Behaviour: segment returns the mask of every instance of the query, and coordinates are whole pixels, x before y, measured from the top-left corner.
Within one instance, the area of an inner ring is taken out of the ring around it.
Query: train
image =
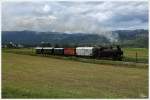
[[[36,52],[36,54],[51,55],[55,55],[70,56],[85,57],[89,58],[102,59],[109,59],[118,60],[122,60],[123,56],[123,52],[121,48],[119,47],[121,46],[116,46],[116,48],[110,47],[84,47],[68,48],[63,48],[47,47],[37,47],[35,48]]]

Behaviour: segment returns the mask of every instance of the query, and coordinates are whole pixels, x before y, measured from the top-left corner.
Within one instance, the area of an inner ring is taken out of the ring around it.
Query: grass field
[[[2,97],[5,98],[143,98],[148,97],[148,68],[143,67],[137,68],[121,67],[117,67],[113,65],[107,65],[87,63],[70,60],[58,59],[47,57],[34,56],[17,54],[14,53],[2,52]]]
[[[149,53],[148,55],[148,49],[146,48],[123,48],[124,54],[124,61],[131,61],[135,62],[136,60],[136,52],[137,54],[137,62],[145,62],[146,63],[147,62],[148,64],[148,57]]]

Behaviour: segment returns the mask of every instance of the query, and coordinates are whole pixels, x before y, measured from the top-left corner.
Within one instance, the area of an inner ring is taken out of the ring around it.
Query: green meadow
[[[2,52],[2,98],[148,98],[148,64],[136,64],[133,66],[132,64],[128,64],[128,66],[120,64],[121,62],[104,60],[105,63],[98,61],[93,60],[92,62],[87,62],[91,59],[83,59],[77,60],[77,58],[60,57],[54,56],[56,57],[50,56],[46,57],[40,56],[35,55],[33,49],[3,49]],[[134,59],[134,49],[130,49],[126,48],[123,54],[127,57]],[[138,50],[138,55],[148,60],[148,49],[142,50]]]

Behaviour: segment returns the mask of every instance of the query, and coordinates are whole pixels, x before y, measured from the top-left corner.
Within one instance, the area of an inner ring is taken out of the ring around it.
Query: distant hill
[[[132,47],[148,47],[148,30],[144,30],[143,29],[139,30],[120,30],[112,31],[113,34],[118,34],[118,42],[112,43],[109,40],[109,39],[101,35],[93,34],[82,34],[84,33],[71,34],[55,32],[44,32],[26,31],[2,31],[2,42],[3,44],[11,42],[23,44],[39,44],[42,42],[40,41],[47,42],[48,42],[52,44],[52,45],[57,44],[63,45],[64,44],[68,44],[75,45],[73,44],[88,45],[100,45],[109,44],[107,45],[114,44],[119,44],[123,46]]]
[[[149,33],[148,30],[140,29],[136,30],[120,30],[114,31],[114,33],[118,33],[118,37],[119,35],[118,39],[119,41],[117,42],[121,43],[122,46],[129,47],[148,47],[148,38],[149,40],[148,36],[149,38],[148,33]]]

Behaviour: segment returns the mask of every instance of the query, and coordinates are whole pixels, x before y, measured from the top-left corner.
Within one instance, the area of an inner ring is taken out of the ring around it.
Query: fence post
[[[138,55],[136,51],[136,64],[138,60]]]

